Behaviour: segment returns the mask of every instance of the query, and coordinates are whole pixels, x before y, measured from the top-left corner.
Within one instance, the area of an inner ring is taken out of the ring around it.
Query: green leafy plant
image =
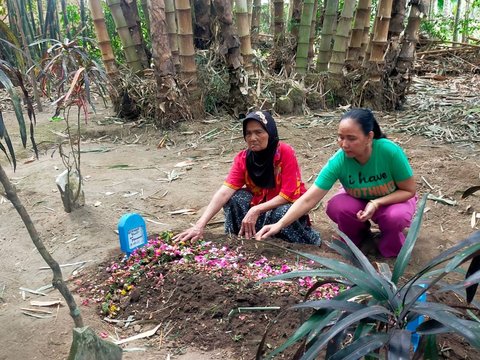
[[[473,301],[480,274],[480,231],[437,256],[412,276],[404,278],[414,245],[418,237],[427,195],[420,201],[418,210],[401,251],[397,258],[392,272],[387,263],[378,263],[377,269],[354,244],[350,239],[340,232],[345,241],[333,241],[329,246],[345,258],[348,262],[292,251],[310,260],[323,267],[317,271],[317,276],[323,277],[322,284],[329,282],[342,282],[350,287],[330,300],[307,301],[291,307],[297,310],[311,309],[311,315],[283,344],[268,354],[264,355],[265,336],[260,345],[257,354],[257,359],[270,359],[296,343],[301,343],[296,355],[303,360],[314,359],[323,354],[330,360],[367,358],[410,359],[411,350],[411,332],[406,325],[421,316],[428,319],[417,327],[416,332],[420,337],[420,344],[415,355],[423,354],[425,358],[436,358],[437,351],[436,336],[440,334],[455,333],[466,340],[474,347],[480,348],[480,323],[465,310],[434,301],[423,302],[419,299],[426,293],[431,294],[453,292],[478,308],[479,304]],[[264,281],[278,281],[305,275],[300,271],[270,277]],[[449,274],[465,275],[466,280],[449,283],[444,279]],[[462,265],[473,258],[471,265],[466,273],[461,269]],[[429,299],[435,299],[432,295]]]
[[[66,40],[62,42],[50,39],[53,44],[47,51],[47,56],[42,60],[41,72],[38,78],[44,94],[50,98],[54,99],[53,103],[57,107],[51,121],[57,121],[63,118],[66,124],[67,139],[59,144],[59,152],[66,171],[62,179],[57,181],[66,213],[70,212],[75,208],[83,205],[82,179],[80,165],[80,148],[81,114],[83,113],[86,122],[88,118],[88,106],[95,110],[94,93],[106,102],[107,90],[107,78],[105,72],[97,62],[90,58],[88,52],[75,41]],[[77,119],[73,125],[70,120],[70,111],[72,107],[77,107]]]

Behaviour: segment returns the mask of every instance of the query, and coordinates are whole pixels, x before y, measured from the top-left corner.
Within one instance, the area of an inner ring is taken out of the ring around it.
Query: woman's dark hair
[[[353,109],[343,114],[340,121],[348,118],[352,119],[359,124],[362,131],[367,136],[371,130],[374,134],[374,139],[386,138],[386,135],[382,132],[378,123],[374,116],[373,112],[368,109]]]

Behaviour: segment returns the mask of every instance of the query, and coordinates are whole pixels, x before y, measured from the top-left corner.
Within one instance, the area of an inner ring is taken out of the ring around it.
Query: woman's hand
[[[184,242],[189,240],[193,242],[199,240],[203,238],[204,228],[200,226],[196,225],[192,227],[173,237],[173,240],[179,242],[184,241]]]
[[[263,240],[269,237],[271,237],[278,233],[282,228],[282,227],[278,222],[270,225],[266,225],[261,229],[259,231],[255,236],[256,241],[257,240]]]
[[[249,209],[249,210],[242,221],[242,223],[240,231],[238,235],[240,236],[244,236],[245,238],[249,239],[255,236],[256,232],[256,223],[260,214],[260,212],[255,208],[257,207],[253,207]]]
[[[366,205],[364,209],[365,210],[361,210],[356,214],[358,219],[363,222],[367,221],[367,220],[371,219],[374,214],[378,209],[379,205],[373,200],[370,200]]]

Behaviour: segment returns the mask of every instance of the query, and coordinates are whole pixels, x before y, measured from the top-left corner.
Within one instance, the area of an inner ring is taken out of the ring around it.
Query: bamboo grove
[[[284,113],[300,111],[306,107],[329,107],[349,104],[380,109],[393,109],[402,106],[410,79],[422,16],[438,10],[438,3],[419,0],[292,0],[273,0],[267,5],[258,0],[81,0],[0,0],[0,58],[30,75],[31,84],[39,107],[41,106],[36,81],[51,38],[61,42],[75,41],[83,46],[92,56],[100,58],[110,82],[112,100],[120,115],[131,117],[149,114],[167,124],[176,119],[196,117],[211,109],[209,101],[239,114],[253,107],[271,108]],[[215,96],[213,80],[220,73],[222,86]],[[293,90],[301,96],[300,102],[289,97]],[[96,46],[89,45],[86,38],[96,38]],[[317,102],[308,101],[315,94]]]

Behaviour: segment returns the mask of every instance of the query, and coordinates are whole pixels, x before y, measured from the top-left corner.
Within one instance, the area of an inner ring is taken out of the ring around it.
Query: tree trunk
[[[344,0],[344,4],[339,22],[338,21],[337,30],[334,39],[333,49],[329,67],[329,72],[335,74],[342,74],[342,70],[345,62],[345,55],[348,43],[350,30],[351,28],[355,4],[356,4],[356,0]]]
[[[194,38],[195,46],[200,49],[208,49],[213,41],[213,35],[211,29],[211,0],[193,0],[194,12],[195,17],[194,32]]]
[[[198,89],[197,71],[195,61],[195,53],[193,41],[193,34],[191,9],[189,0],[175,0],[175,5],[178,23],[179,56],[180,57],[181,73],[182,80],[186,84],[192,99],[197,100],[201,97],[200,96]]]
[[[453,37],[452,39],[454,44],[452,45],[456,46],[458,41],[459,25],[461,10],[462,4],[462,0],[457,0],[457,4],[453,29]]]
[[[405,12],[406,12],[407,0],[397,0],[393,2],[389,31],[388,38],[390,39],[393,37],[399,37],[404,28]]]
[[[260,28],[261,10],[261,0],[253,0],[252,18],[251,31],[251,39],[252,45],[255,49],[258,45],[258,37]]]
[[[303,10],[300,23],[298,41],[297,51],[296,56],[296,72],[302,75],[306,74],[308,62],[308,53],[310,40],[310,36],[312,21],[314,5],[315,0],[304,0]]]
[[[130,33],[129,29],[121,8],[121,0],[107,0],[107,4],[109,7],[119,36],[121,40],[123,46],[127,64],[132,71],[136,73],[140,73],[144,70],[141,62],[137,54],[135,45]]]
[[[320,0],[315,0],[314,3],[313,13],[310,31],[309,47],[308,54],[308,61],[310,65],[315,53],[315,48],[314,50],[315,45],[316,27],[318,4]]]
[[[70,315],[74,322],[74,326],[77,330],[81,328],[85,329],[83,319],[80,311],[71,292],[63,279],[62,271],[58,263],[52,256],[46,248],[27,211],[21,202],[14,187],[10,181],[2,166],[0,164],[0,182],[5,190],[7,198],[12,204],[21,218],[29,234],[31,239],[39,253],[51,269],[53,273],[52,285],[59,291],[67,304],[70,311]],[[88,351],[88,359],[97,360],[118,360],[122,358],[122,349],[115,344],[99,339],[94,332],[90,331],[89,341],[83,342],[74,341],[70,350],[69,359],[86,359],[85,351]],[[91,343],[96,343],[94,347],[90,347]]]
[[[146,51],[146,48],[141,30],[141,24],[136,1],[121,0],[121,6],[124,16],[136,50],[137,55],[141,62],[143,68],[146,69],[150,68],[150,60],[148,55]]]
[[[249,31],[250,31],[252,23],[252,19],[253,5],[253,0],[247,0],[247,5],[248,19],[248,23]]]
[[[290,0],[291,13],[290,22],[290,31],[293,36],[298,44],[298,41],[301,19],[303,15],[302,8],[303,3],[304,5],[304,0]]]
[[[325,11],[324,19],[321,32],[321,40],[319,48],[319,52],[317,60],[317,71],[327,71],[331,55],[332,39],[337,20],[338,4],[338,0],[326,0]]]
[[[405,33],[402,42],[400,54],[399,54],[396,66],[397,71],[402,74],[406,74],[410,70],[412,69],[415,57],[415,53],[416,45],[418,41],[418,33],[420,28],[421,20],[421,12],[419,6],[420,1],[411,1],[411,7],[407,25],[405,29]]]
[[[350,38],[349,48],[347,54],[346,63],[351,64],[356,64],[359,59],[361,54],[362,44],[364,37],[365,28],[367,25],[367,40],[368,38],[369,24],[370,18],[371,4],[371,0],[359,0],[358,6],[355,14],[355,18]]]
[[[0,164],[0,182],[4,187],[7,199],[10,201],[20,216],[33,242],[39,253],[52,270],[53,274],[52,284],[63,296],[69,308],[71,316],[74,322],[75,327],[79,328],[84,326],[83,320],[74,298],[63,279],[61,269],[58,263],[53,258],[44,245],[27,211],[19,199],[16,191],[9,179],[2,166]]]
[[[380,0],[375,23],[376,23],[373,34],[372,45],[369,62],[376,64],[380,64],[384,62],[384,53],[387,42],[389,26],[392,10],[392,4],[393,0]]]
[[[177,73],[180,69],[179,47],[178,40],[178,34],[177,29],[176,14],[174,0],[165,0],[165,11],[167,30],[171,55],[172,55],[172,60],[177,71]]]
[[[274,30],[274,46],[278,48],[282,48],[284,41],[284,0],[273,0],[274,12],[273,16]]]
[[[250,29],[248,17],[247,0],[235,0],[235,5],[236,21],[238,29],[238,34],[240,39],[241,47],[241,54],[243,58],[243,62],[245,70],[250,73],[252,72],[252,61],[253,53],[250,40]]]
[[[470,17],[471,7],[471,0],[465,0],[465,4],[464,9],[465,7],[464,13],[462,37],[462,43],[467,43],[470,34],[469,33],[469,29],[468,25]]]
[[[235,112],[244,112],[247,105],[240,87],[244,87],[246,80],[242,73],[242,58],[240,52],[240,41],[233,25],[233,16],[230,0],[214,0],[213,4],[220,24],[220,42],[219,51],[221,55],[225,57],[229,72],[229,81],[230,83],[229,98],[231,102],[231,106]]]
[[[444,0],[443,3],[443,13],[444,17],[448,17],[451,16],[452,9],[451,0]]]
[[[175,95],[176,83],[174,77],[175,73],[175,69],[170,49],[169,36],[167,32],[167,24],[164,0],[148,0],[148,7],[151,27],[152,55],[155,68],[155,75],[157,86],[156,118],[161,120],[163,126],[168,125],[163,122],[171,113],[168,107],[171,103],[175,103]],[[170,99],[166,97],[170,94]]]
[[[119,73],[115,59],[109,36],[106,25],[102,7],[100,0],[89,0],[89,4],[91,15],[95,29],[99,47],[101,51],[102,60],[104,64],[107,75],[112,84],[117,84],[119,75]]]
[[[71,42],[72,38],[70,31],[69,22],[68,24],[67,9],[66,0],[61,0],[60,2],[61,4],[63,24],[64,25],[64,29],[68,39],[69,39]]]

